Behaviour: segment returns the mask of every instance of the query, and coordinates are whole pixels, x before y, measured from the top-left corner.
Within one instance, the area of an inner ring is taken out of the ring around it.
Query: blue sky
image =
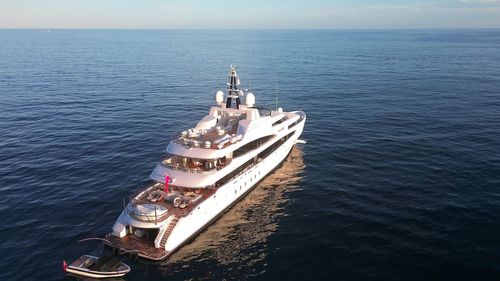
[[[324,29],[389,28],[455,28],[500,27],[500,0],[384,0],[264,0],[233,1],[229,0],[66,0],[0,0],[0,28],[92,28],[157,29]]]

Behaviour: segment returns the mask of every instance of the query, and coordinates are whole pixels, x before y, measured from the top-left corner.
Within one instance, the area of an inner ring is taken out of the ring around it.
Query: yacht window
[[[288,126],[288,129],[290,129],[297,125],[298,124],[302,121],[303,117],[301,116],[299,119]]]
[[[235,177],[240,176],[238,175],[253,164],[253,159],[250,159],[242,165],[234,170],[230,173],[225,176],[215,183],[216,187],[219,187],[225,184]]]
[[[265,143],[274,136],[272,135],[268,136],[265,136],[250,142],[241,147],[237,149],[233,152],[233,157],[235,158],[245,154],[248,152],[256,149]]]
[[[274,143],[274,144],[267,148],[265,150],[258,154],[257,158],[263,159],[265,158],[274,152],[291,137],[295,134],[296,131],[294,131],[283,137],[279,140]]]
[[[284,122],[286,119],[287,118],[283,117],[282,118],[272,124],[272,126],[275,126]]]
[[[154,242],[158,234],[159,230],[160,229],[154,228],[149,229],[147,228],[141,228],[131,227],[131,234],[136,238],[140,240],[150,242]]]

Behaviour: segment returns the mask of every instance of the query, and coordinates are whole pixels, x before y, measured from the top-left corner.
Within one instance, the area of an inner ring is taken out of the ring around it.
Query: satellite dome
[[[246,106],[251,107],[253,107],[255,103],[255,95],[252,93],[247,93],[245,98]]]
[[[223,91],[217,91],[215,95],[215,99],[217,103],[223,103],[224,99],[224,95]]]

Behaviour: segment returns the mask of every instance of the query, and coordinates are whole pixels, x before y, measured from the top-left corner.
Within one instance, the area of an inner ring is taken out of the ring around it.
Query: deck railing
[[[186,167],[182,162],[182,160],[178,160],[174,161],[172,159],[173,156],[168,156],[159,161],[159,165],[160,164],[165,167],[173,170],[177,170],[190,173],[203,174],[210,174],[216,172],[231,163],[231,159],[226,159],[224,163],[217,163],[218,160],[209,160],[199,159],[200,163],[199,162],[199,167]],[[206,168],[204,161],[211,161],[216,163],[214,165],[212,162],[212,168]]]
[[[239,142],[242,138],[242,136],[236,135],[235,136],[231,135],[227,135],[226,139],[218,143],[214,142],[204,142],[181,135],[177,135],[171,139],[171,143],[172,142],[176,144],[181,145],[187,148],[191,148],[212,149],[216,149],[218,150],[223,149],[235,143]],[[220,137],[223,138],[223,136]]]
[[[161,215],[158,215],[156,204],[154,204],[155,210],[155,214],[153,215],[147,214],[149,213],[141,212],[139,209],[135,208],[140,200],[136,198],[142,193],[152,189],[161,189],[162,184],[157,183],[146,188],[142,188],[133,193],[129,197],[129,204],[126,205],[125,198],[123,202],[125,211],[127,215],[132,217],[140,221],[147,222],[151,222],[158,223],[166,218],[171,214],[168,211]]]

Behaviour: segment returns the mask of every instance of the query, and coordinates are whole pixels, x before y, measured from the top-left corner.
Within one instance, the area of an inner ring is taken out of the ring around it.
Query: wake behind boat
[[[130,200],[114,224],[112,233],[107,235],[104,243],[120,253],[131,252],[148,259],[163,260],[196,235],[246,194],[260,181],[284,160],[302,133],[306,117],[305,113],[301,111],[284,112],[280,107],[273,110],[256,107],[254,94],[240,90],[240,82],[235,68],[231,67],[227,92],[218,91],[215,96],[217,104],[211,108],[209,114],[202,118],[194,128],[184,131],[173,139],[167,147],[166,154],[157,165],[150,176],[153,182],[144,188]],[[240,102],[244,95],[245,103]]]

